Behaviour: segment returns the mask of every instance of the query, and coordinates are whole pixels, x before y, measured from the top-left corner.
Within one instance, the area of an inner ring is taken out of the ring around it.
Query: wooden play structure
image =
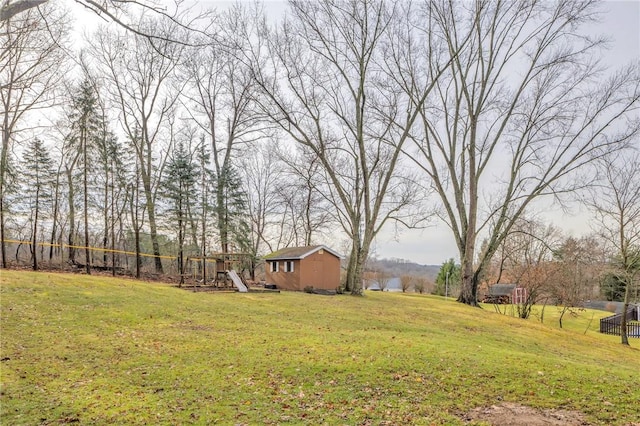
[[[203,289],[230,289],[235,287],[240,292],[248,292],[248,284],[241,271],[245,270],[252,260],[253,256],[246,253],[214,253],[204,258],[198,257],[194,257],[186,259],[185,271],[185,275],[194,281],[194,287],[199,287]]]

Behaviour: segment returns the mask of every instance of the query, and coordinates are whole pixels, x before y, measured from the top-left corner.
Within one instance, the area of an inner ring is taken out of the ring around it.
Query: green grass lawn
[[[597,334],[598,320],[609,313],[589,311],[565,318],[565,329],[558,329],[555,306],[546,308],[544,325],[534,319],[527,321],[495,313],[491,307],[480,310],[432,296],[371,292],[364,297],[311,295],[306,293],[218,294],[189,292],[160,284],[82,275],[0,271],[1,336],[0,423],[4,425],[65,423],[96,424],[452,424],[463,424],[460,416],[473,408],[508,401],[539,408],[554,407],[581,411],[592,424],[627,424],[640,421],[640,340],[632,339],[632,348],[620,346],[618,337]]]

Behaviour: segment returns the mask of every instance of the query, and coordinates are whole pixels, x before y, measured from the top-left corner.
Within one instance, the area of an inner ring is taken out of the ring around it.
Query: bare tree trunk
[[[139,192],[138,188],[139,182],[137,164],[136,167],[136,171],[135,186],[131,185],[130,211],[132,224],[134,232],[135,260],[135,275],[137,279],[140,279],[141,272],[140,239],[140,230],[138,200]]]
[[[32,240],[32,259],[33,263],[32,264],[34,271],[38,270],[37,253],[37,231],[39,212],[39,202],[40,190],[39,185],[37,185],[35,199],[34,219],[33,228],[32,235],[33,233]]]
[[[7,268],[6,250],[5,235],[5,228],[4,205],[4,195],[1,188],[0,189],[0,240],[1,260],[1,264],[2,268]],[[0,187],[3,186],[0,182]]]
[[[54,197],[53,202],[54,202],[52,218],[52,225],[51,234],[49,242],[50,243],[49,252],[49,261],[51,265],[53,257],[54,251],[54,244],[56,240],[57,229],[58,221],[59,210],[60,182],[60,168],[57,169],[56,176],[54,192]]]
[[[7,268],[6,248],[5,223],[5,205],[6,183],[6,179],[8,160],[9,137],[8,126],[8,117],[6,113],[4,117],[2,144],[2,150],[0,154],[0,238],[1,264],[2,268]]]
[[[156,220],[155,213],[155,205],[152,200],[151,194],[145,191],[149,221],[150,235],[152,242],[153,251],[155,263],[155,269],[156,273],[160,274],[164,273],[161,256],[158,237]]]
[[[178,204],[178,210],[179,214],[178,221],[178,241],[179,245],[178,258],[178,271],[180,276],[179,288],[184,284],[184,241],[183,228],[182,205],[182,197],[180,197]]]
[[[625,298],[624,299],[622,316],[621,323],[621,344],[629,346],[629,343],[627,329],[627,311],[629,310],[629,306],[630,302],[629,303],[630,295],[631,291],[630,290],[633,284],[633,282],[629,280],[626,280]]]
[[[207,226],[208,194],[206,182],[207,182],[207,173],[205,161],[205,155],[204,138],[202,136],[200,149],[202,150],[200,158],[201,186],[201,200],[202,204],[201,219],[201,241],[200,248],[202,280],[203,285],[207,285],[207,271],[206,258],[207,248],[206,244]]]
[[[216,209],[217,221],[220,241],[221,253],[229,253],[228,228],[228,219],[224,189],[224,183],[220,182],[224,179],[222,175],[220,175],[217,180],[216,195]]]
[[[74,201],[75,195],[73,177],[73,169],[67,169],[66,172],[68,184],[68,197],[69,219],[69,230],[67,242],[68,244],[68,257],[70,262],[74,265],[76,264],[75,253],[76,253],[75,244],[75,231],[76,233],[75,224],[76,226],[75,217],[75,203]]]
[[[104,230],[103,241],[102,248],[103,246],[103,257],[102,262],[104,267],[107,267],[108,261],[107,249],[109,240],[109,215],[113,214],[112,209],[109,208],[109,171],[107,170],[105,174],[105,178],[104,197],[105,202],[103,212],[104,212],[103,219],[103,226]]]
[[[136,227],[135,232],[135,247],[136,271],[135,275],[137,279],[140,279],[141,275],[141,264],[142,260],[141,257],[140,234],[140,229]],[[137,215],[137,210],[136,213]]]
[[[115,172],[112,157],[111,162],[112,171],[111,192],[111,225],[110,229],[111,237],[111,246],[112,276],[116,276],[116,264],[115,260],[116,256],[115,249],[115,219],[116,221],[115,212],[115,199],[114,195],[115,187],[115,181],[114,176]]]
[[[83,198],[84,220],[84,234],[85,256],[85,270],[88,275],[91,275],[91,261],[89,243],[89,231],[88,208],[88,157],[87,153],[88,147],[88,134],[86,129],[84,129],[81,135],[82,140],[83,160]]]

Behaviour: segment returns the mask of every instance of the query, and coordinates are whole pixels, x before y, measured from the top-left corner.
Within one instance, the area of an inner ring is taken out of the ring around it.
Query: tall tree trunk
[[[182,284],[184,284],[184,269],[183,246],[183,238],[184,240],[183,231],[182,204],[182,200],[180,198],[178,209],[179,207],[178,230],[178,241],[179,245],[178,262],[178,270],[180,277],[179,287],[182,287]]]
[[[36,271],[38,270],[37,253],[37,232],[39,209],[39,194],[40,190],[39,185],[37,185],[36,192],[35,202],[33,230],[32,235],[32,252],[33,270]]]
[[[364,265],[368,256],[369,246],[370,244],[366,242],[361,242],[360,236],[354,236],[352,239],[352,246],[347,269],[347,273],[344,290],[345,292],[349,292],[353,295],[362,295],[362,273],[364,269]]]
[[[224,192],[224,182],[225,177],[220,174],[217,179],[216,196],[216,213],[222,253],[228,253],[228,219],[226,215],[226,210]]]
[[[155,205],[149,175],[143,172],[143,188],[145,193],[145,197],[149,221],[150,235],[152,242],[153,251],[155,262],[155,271],[159,274],[164,274],[161,257],[157,232],[157,227],[155,213]]]
[[[138,188],[138,184],[139,184],[137,175],[138,171],[136,166],[136,187],[132,188],[132,192],[130,202],[130,207],[131,221],[133,226],[134,232],[135,259],[136,277],[138,280],[140,277],[141,258],[140,253],[140,231],[139,218],[138,197],[139,193]]]
[[[49,261],[51,265],[53,257],[54,251],[54,243],[56,238],[58,217],[59,204],[59,200],[58,198],[60,193],[59,189],[60,185],[60,173],[58,169],[56,176],[54,195],[54,202],[52,220],[52,225],[51,234],[49,242],[50,243],[49,250]]]
[[[479,306],[477,298],[478,281],[477,283],[478,269],[474,268],[477,227],[478,193],[478,181],[476,157],[476,135],[477,127],[476,118],[472,116],[470,118],[471,123],[469,136],[470,142],[469,147],[466,149],[468,157],[468,207],[466,228],[464,226],[464,250],[461,254],[462,280],[461,291],[457,301],[473,306]]]
[[[69,222],[68,247],[68,257],[70,262],[75,265],[76,264],[75,253],[75,210],[74,199],[75,195],[73,181],[73,169],[71,169],[66,171],[67,178],[69,190],[68,191]]]
[[[109,195],[109,175],[107,170],[106,176],[105,174],[106,179],[104,191],[104,196],[105,202],[104,207],[103,226],[104,224],[103,249],[103,266],[107,266],[108,259],[107,250],[109,239],[109,214],[110,212],[108,199]]]
[[[4,208],[4,193],[2,187],[3,183],[0,182],[0,239],[1,261],[1,268],[7,268],[6,252],[5,233],[5,228],[4,223],[5,225]],[[0,172],[1,175],[5,172]],[[0,177],[0,181],[3,179]]]
[[[625,294],[623,306],[623,313],[621,323],[621,344],[629,346],[629,343],[627,331],[627,312],[629,309],[630,290],[633,284],[631,280],[627,279],[627,274],[625,274]]]
[[[6,248],[5,237],[5,201],[6,177],[8,162],[9,133],[8,130],[8,116],[5,111],[4,123],[3,128],[2,149],[0,153],[0,239],[1,261],[1,268],[7,268]]]
[[[355,244],[352,244],[352,246],[347,267],[346,277],[343,290],[346,292],[351,292],[353,287],[353,278],[355,271],[356,251]]]
[[[203,285],[206,285],[207,281],[206,252],[207,210],[208,206],[208,202],[206,184],[206,173],[204,155],[201,155],[201,187],[202,209],[202,219],[201,250],[200,252],[202,269],[201,267]],[[204,139],[201,142],[204,152]]]
[[[111,249],[112,271],[112,276],[116,276],[115,255],[116,255],[115,250],[115,206],[114,189],[115,185],[113,176],[112,174],[111,191],[111,203],[110,207],[111,211],[111,225],[110,229],[111,233]],[[112,163],[111,163],[113,168],[113,161]]]
[[[91,262],[89,244],[88,199],[88,179],[87,146],[87,136],[86,132],[83,136],[83,184],[83,198],[84,220],[84,235],[85,257],[85,269],[87,274],[91,276]]]
[[[478,282],[477,278],[478,276],[475,272],[473,262],[474,250],[467,245],[467,248],[464,253],[460,254],[464,256],[461,263],[461,281],[461,290],[457,301],[463,303],[473,306],[478,306],[477,296]]]

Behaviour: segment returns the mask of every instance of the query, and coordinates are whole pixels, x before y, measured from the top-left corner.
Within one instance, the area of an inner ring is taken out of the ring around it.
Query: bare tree
[[[102,212],[103,226],[102,244],[103,250],[103,266],[107,267],[108,255],[108,250],[111,250],[112,272],[115,276],[115,226],[118,216],[122,210],[122,197],[124,190],[123,181],[125,156],[122,148],[114,134],[108,128],[103,108],[102,111],[101,127],[96,142],[96,153],[98,158],[96,182],[100,185],[100,190],[96,197],[97,209]]]
[[[208,241],[209,235],[208,218],[212,208],[210,201],[210,196],[212,185],[212,173],[210,167],[210,152],[207,148],[204,136],[202,136],[196,149],[196,157],[199,163],[200,180],[199,185],[200,213],[201,232],[200,237],[201,276],[203,284],[206,285],[207,279],[207,265],[206,258],[209,247]]]
[[[246,150],[241,161],[241,167],[244,184],[248,193],[247,202],[248,214],[250,218],[251,239],[251,254],[257,255],[265,249],[272,252],[281,247],[280,243],[282,232],[277,232],[274,238],[274,229],[282,228],[277,226],[282,204],[277,189],[277,183],[284,179],[283,165],[279,160],[274,149],[269,146],[257,146],[255,150]]]
[[[419,276],[414,278],[414,291],[421,294],[426,293],[432,293],[435,288],[435,284],[428,277]]]
[[[95,34],[90,52],[92,56],[98,60],[98,68],[104,77],[113,102],[119,108],[121,124],[129,139],[133,144],[141,179],[154,255],[156,272],[163,273],[158,236],[156,214],[156,196],[167,155],[169,141],[166,140],[166,130],[176,105],[178,88],[172,87],[172,81],[177,63],[185,46],[165,41],[156,41],[153,45],[146,37],[131,37],[128,33],[109,31],[103,28]],[[148,33],[177,36],[178,28],[161,21],[149,19],[142,16],[140,25]]]
[[[640,152],[624,152],[615,158],[603,159],[600,163],[602,175],[602,181],[588,202],[594,210],[602,236],[612,248],[613,264],[618,276],[625,283],[625,291],[622,322],[621,327],[621,344],[629,345],[626,327],[627,322],[626,313],[629,307],[629,302],[633,287],[638,285],[637,281],[640,276]]]
[[[414,276],[412,275],[405,274],[400,277],[400,282],[402,290],[403,293],[408,291],[414,283],[416,280]]]
[[[574,314],[576,310],[583,309],[585,302],[593,297],[594,291],[598,286],[605,263],[603,256],[602,243],[594,236],[587,236],[580,238],[567,237],[554,253],[555,275],[554,281],[548,290],[551,298],[560,308],[559,324],[562,329],[565,313]]]
[[[561,235],[558,229],[542,222],[521,217],[512,227],[506,238],[502,240],[495,257],[496,262],[493,273],[489,278],[493,283],[514,283],[519,287],[526,288],[526,296],[516,301],[519,318],[528,318],[534,305],[542,301],[546,304],[549,297],[549,289],[553,286],[556,279],[556,267],[552,262],[554,253],[561,242]]]
[[[216,219],[222,253],[228,252],[232,237],[228,233],[231,226],[226,219],[229,215],[223,207],[229,203],[224,197],[227,190],[224,186],[228,180],[225,175],[239,162],[236,158],[240,149],[256,141],[260,136],[257,126],[259,119],[252,108],[256,90],[255,82],[251,76],[250,69],[240,58],[240,53],[245,49],[253,31],[251,26],[257,21],[253,11],[238,4],[223,12],[217,22],[217,29],[223,41],[211,40],[205,46],[190,50],[182,64],[185,76],[192,90],[183,94],[186,98],[186,109],[208,137],[210,145],[211,159],[216,185],[215,191]]]
[[[551,2],[425,2],[426,19],[423,26],[444,39],[450,50],[451,65],[439,80],[434,95],[421,109],[422,133],[410,155],[429,178],[442,203],[442,217],[452,230],[460,255],[462,270],[462,288],[458,301],[476,306],[478,284],[487,265],[515,224],[533,202],[545,196],[559,197],[589,183],[588,167],[596,159],[627,144],[638,131],[639,120],[628,120],[629,126],[621,130],[619,125],[638,112],[640,83],[637,62],[607,77],[598,61],[598,51],[603,45],[603,39],[586,37],[581,29],[597,18],[598,5],[596,1],[563,0]],[[484,250],[478,254],[476,248],[479,236],[486,237]]]
[[[49,255],[48,257],[50,264],[53,260],[54,252],[63,257],[61,244],[56,244],[56,240],[61,243],[62,234],[58,235],[62,201],[63,174],[62,170],[64,166],[64,158],[61,156],[55,160],[58,162],[56,163],[55,178],[53,184],[53,204],[51,220],[51,230],[49,241]]]
[[[182,0],[176,0],[169,2],[158,0],[107,0],[103,1],[91,0],[73,0],[79,5],[92,12],[106,22],[113,22],[133,34],[147,38],[151,43],[171,41],[186,44],[186,40],[171,33],[162,34],[151,31],[144,27],[139,26],[138,16],[145,13],[150,14],[156,18],[166,20],[170,22],[184,30],[205,34],[207,29],[199,29],[196,21],[206,22],[209,13],[192,13],[192,8],[186,6]],[[42,11],[60,2],[48,0],[3,0],[0,4],[0,23],[14,19],[22,19],[25,14],[39,15],[45,26],[50,24],[51,17]]]
[[[279,28],[268,35],[268,59],[260,58],[255,50],[254,75],[262,91],[261,109],[289,138],[318,159],[322,169],[326,198],[333,204],[336,219],[351,242],[345,285],[345,290],[361,295],[361,275],[374,238],[386,223],[395,220],[411,225],[415,218],[409,208],[417,198],[415,182],[400,172],[400,154],[411,129],[439,71],[436,65],[427,71],[424,80],[405,80],[399,70],[413,65],[407,50],[410,30],[407,21],[410,12],[399,5],[377,0],[306,1],[290,0],[290,13]],[[415,96],[411,102],[403,95],[402,85]]]
[[[55,100],[54,90],[62,75],[59,70],[64,66],[64,52],[61,47],[65,42],[69,30],[68,21],[63,10],[48,6],[39,11],[31,10],[14,18],[0,21],[0,117],[2,129],[2,144],[0,152],[0,246],[2,253],[2,268],[7,266],[5,238],[5,214],[7,210],[5,203],[6,178],[9,167],[12,144],[24,137],[20,134],[29,129],[25,121],[29,113],[52,106]],[[47,24],[41,20],[42,16],[49,18]]]
[[[390,273],[381,267],[378,267],[378,268],[375,274],[377,283],[380,290],[381,291],[385,291],[388,287],[392,278],[393,278]]]
[[[283,178],[275,188],[277,192],[283,210],[281,214],[283,226],[280,228],[289,230],[289,242],[297,246],[311,246],[335,221],[332,214],[331,206],[323,195],[326,191],[320,161],[314,154],[305,152],[295,154],[281,149],[278,154],[284,166]]]

